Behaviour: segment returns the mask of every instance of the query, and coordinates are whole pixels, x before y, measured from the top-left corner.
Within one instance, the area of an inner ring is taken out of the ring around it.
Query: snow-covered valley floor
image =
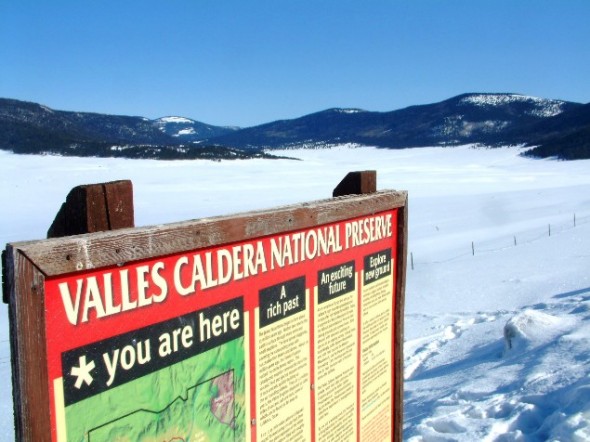
[[[207,161],[165,161],[64,158],[47,156],[19,156],[0,151],[0,244],[43,237],[68,192],[75,185],[129,178],[134,182],[136,225],[158,224],[326,198],[349,170],[378,170],[378,187],[409,190],[409,236],[405,326],[405,400],[404,439],[414,441],[590,441],[590,161],[564,162],[521,158],[519,148],[479,149],[465,146],[456,148],[429,148],[398,150],[340,147],[327,150],[292,150],[279,153],[303,160]],[[0,308],[0,440],[13,440],[9,337],[6,305]]]

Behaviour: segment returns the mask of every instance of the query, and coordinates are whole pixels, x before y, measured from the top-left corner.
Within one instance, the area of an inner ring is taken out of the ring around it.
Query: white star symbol
[[[90,373],[95,367],[95,363],[91,359],[90,363],[86,363],[86,355],[84,355],[79,358],[79,366],[72,366],[70,374],[72,376],[76,376],[77,378],[74,386],[79,390],[84,382],[89,385],[93,382],[93,378]]]

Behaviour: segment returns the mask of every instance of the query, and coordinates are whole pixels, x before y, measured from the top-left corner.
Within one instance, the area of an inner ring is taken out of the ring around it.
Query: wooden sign
[[[401,441],[402,425],[403,316],[407,220],[406,192],[383,191],[364,195],[343,197],[250,213],[144,228],[133,228],[8,245],[6,250],[7,284],[11,322],[17,440],[38,441],[177,441]]]

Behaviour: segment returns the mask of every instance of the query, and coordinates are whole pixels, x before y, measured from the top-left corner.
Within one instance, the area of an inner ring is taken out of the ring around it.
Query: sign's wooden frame
[[[391,209],[398,209],[398,250],[396,258],[397,276],[394,342],[394,440],[401,442],[403,422],[403,331],[407,243],[407,221],[408,217],[407,192],[390,190],[367,194],[341,197],[253,212],[147,227],[131,228],[43,240],[8,244],[5,253],[5,295],[9,304],[16,434],[17,440],[44,441],[51,435],[50,426],[47,365],[41,361],[46,360],[44,282],[46,278],[110,266],[266,236],[377,213]]]

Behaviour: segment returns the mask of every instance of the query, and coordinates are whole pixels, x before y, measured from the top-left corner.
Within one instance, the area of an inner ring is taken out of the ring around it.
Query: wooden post
[[[348,195],[354,195],[367,194],[376,192],[376,171],[372,170],[373,171],[363,171],[349,172],[333,191],[333,197],[338,197]]]
[[[6,250],[3,250],[1,255],[2,277],[2,286],[3,302],[7,305],[9,301],[8,286],[8,267],[7,254]]]
[[[47,233],[47,238],[55,238],[73,235],[120,229],[134,226],[133,192],[131,180],[122,180],[112,182],[78,186],[72,189],[60,209]]]
[[[304,402],[307,416],[311,416],[310,386],[331,382],[330,376],[317,374],[312,385],[312,357],[334,344],[327,337],[341,332],[344,339],[351,331],[339,328],[341,317],[333,312],[341,303],[327,302],[333,294],[356,308],[349,309],[351,325],[370,328],[385,311],[391,326],[372,332],[384,355],[380,363],[392,364],[388,387],[379,392],[380,415],[391,412],[391,422],[380,421],[383,431],[391,432],[391,441],[401,442],[403,434],[403,333],[408,229],[407,191],[370,192],[363,183],[362,172],[357,183],[368,194],[330,199],[262,211],[110,232],[102,232],[132,225],[131,182],[108,183],[74,188],[49,232],[50,236],[92,232],[79,236],[7,244],[4,260],[7,267],[15,413],[16,440],[53,441],[90,437],[87,428],[98,434],[106,430],[93,422],[97,400],[85,400],[98,395],[126,410],[135,400],[117,386],[129,383],[144,387],[145,378],[170,367],[181,373],[188,361],[193,365],[186,377],[188,390],[192,388],[190,380],[204,377],[218,352],[195,352],[190,339],[177,354],[180,359],[154,357],[150,363],[128,364],[129,377],[117,378],[118,384],[110,385],[108,371],[97,370],[107,350],[136,341],[150,343],[178,329],[178,323],[195,335],[195,342],[210,339],[196,321],[228,314],[237,325],[211,346],[232,356],[216,362],[216,370],[223,375],[237,369],[244,370],[244,382],[238,388],[236,398],[256,394],[257,401],[272,398],[272,389],[260,390],[261,382],[276,386],[285,373],[273,360],[276,350],[263,359],[247,341],[259,346],[264,336],[262,321],[277,321],[273,333],[291,332],[296,325],[304,336],[312,326],[325,332],[298,344],[303,352],[292,352],[291,358],[310,357],[310,361],[298,365],[301,388],[286,399],[299,406],[302,393],[310,399]],[[244,244],[243,250],[256,250],[262,262],[253,273],[235,275],[218,287],[199,293],[199,306],[183,300],[198,289],[175,282],[172,269],[186,268],[190,277],[190,261],[209,255],[218,263],[235,252],[234,244]],[[272,268],[265,265],[267,259],[272,259],[272,246],[284,240],[295,244],[306,235],[310,238],[327,228],[335,238],[346,234],[348,226],[382,225],[381,235],[360,238],[343,256],[336,240],[324,253],[308,257],[303,266],[296,261]],[[244,414],[239,439],[252,438],[268,429],[281,428],[282,414],[262,424],[256,404],[249,425]],[[347,364],[356,367],[361,378],[372,371],[371,365],[356,359],[375,345],[373,340],[354,339]],[[275,318],[268,308],[284,290],[298,302],[293,303],[304,316]],[[120,309],[110,301],[126,296],[139,286],[148,294],[149,305],[128,302],[129,309]],[[325,280],[320,312],[320,273],[327,275],[342,272],[337,281],[357,281],[334,294]],[[245,377],[255,362],[268,367],[264,378]],[[114,424],[120,411],[105,406],[100,418]],[[368,304],[382,303],[370,315],[361,316],[362,297]],[[331,399],[315,392],[315,406],[329,406]],[[110,193],[109,187],[126,186],[126,198]],[[237,284],[250,277],[247,293],[241,293]],[[299,299],[317,295],[317,301],[301,306]],[[375,399],[369,390],[359,398],[366,403]],[[359,399],[355,393],[344,399],[353,406]],[[153,409],[159,409],[162,399],[154,395]],[[366,424],[358,433],[369,436],[371,429]],[[318,285],[318,294],[308,295],[310,286]],[[358,422],[351,405],[347,415]],[[300,440],[310,433],[301,426]],[[341,372],[357,379],[352,369]],[[132,429],[136,434],[145,432],[141,426]],[[357,276],[370,270],[367,280]],[[164,384],[175,380],[158,377]],[[75,217],[75,206],[84,213]],[[98,307],[110,304],[109,312]],[[79,305],[70,295],[78,294]],[[325,369],[333,363],[326,359]],[[320,328],[319,317],[326,321]]]
[[[392,423],[394,430],[391,438],[396,442],[401,442],[403,437],[403,342],[405,295],[407,256],[407,244],[408,236],[407,227],[408,207],[405,203],[400,209],[398,223],[398,247],[400,251],[398,257],[396,275],[397,273],[397,284],[395,290],[396,295],[394,343],[395,353],[393,362],[394,380],[394,394],[393,398],[394,410],[394,416],[392,416]],[[377,178],[375,170],[349,172],[336,187],[333,191],[333,198],[349,195],[357,195],[372,194],[377,192]],[[412,271],[414,267],[412,253],[411,258]]]
[[[404,392],[404,379],[403,375],[404,357],[404,344],[405,294],[406,278],[408,235],[408,213],[407,194],[404,205],[399,209],[398,228],[398,257],[396,269],[397,277],[395,309],[395,336],[394,341],[395,355],[393,363],[393,368],[395,381],[393,402],[395,405],[393,420],[394,429],[393,442],[401,442],[403,438]]]

